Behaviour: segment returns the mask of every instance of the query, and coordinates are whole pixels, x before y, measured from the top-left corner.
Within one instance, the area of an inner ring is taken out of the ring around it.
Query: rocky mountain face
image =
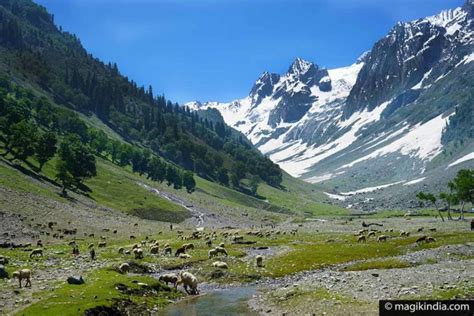
[[[192,102],[186,105],[195,110],[210,108],[219,109],[226,123],[244,133],[256,147],[292,175],[333,190],[331,198],[342,200],[375,191],[379,193],[396,189],[401,200],[409,201],[414,192],[424,186],[441,187],[458,168],[474,165],[473,117],[474,107],[474,0],[468,0],[463,7],[444,11],[437,15],[395,25],[385,37],[376,42],[371,50],[365,53],[352,65],[335,69],[326,69],[308,61],[297,58],[286,73],[280,75],[266,72],[257,80],[248,97],[228,103],[210,102],[206,103]],[[365,197],[357,203],[368,202]]]

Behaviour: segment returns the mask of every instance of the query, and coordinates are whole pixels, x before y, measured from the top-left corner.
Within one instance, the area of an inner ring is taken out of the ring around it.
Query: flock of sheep
[[[391,238],[390,236],[381,234],[381,231],[377,229],[369,229],[365,228],[365,229],[360,230],[353,235],[357,237],[357,243],[366,242],[371,236],[378,242],[382,242],[387,241],[387,239]],[[436,242],[435,238],[425,235],[423,235],[416,239],[416,243],[427,242],[425,243]],[[411,232],[401,231],[399,237],[409,237]],[[417,229],[417,232],[423,232],[425,228],[421,227]],[[393,233],[393,229],[384,231],[387,232]],[[431,228],[430,231],[436,231],[436,228]]]
[[[177,230],[177,235],[178,239],[189,241],[203,239],[205,245],[209,248],[208,253],[208,259],[217,258],[220,256],[229,256],[223,241],[219,243],[213,248],[213,243],[219,238],[232,241],[234,243],[242,243],[244,238],[236,232],[232,233],[225,231],[220,233],[220,238],[216,231],[207,233],[200,231],[194,231],[189,235],[185,235],[183,231]],[[133,255],[134,259],[143,259],[146,252],[152,255],[157,255],[172,256],[173,252],[171,246],[167,243],[163,245],[160,253],[160,243],[156,240],[150,240],[147,236],[146,239],[138,243],[133,244],[130,248],[123,247],[119,247],[117,251],[119,255]],[[171,273],[164,274],[159,277],[159,281],[173,285],[176,290],[179,285],[182,285],[187,294],[193,295],[199,294],[198,287],[198,280],[193,274],[187,271],[181,271],[179,274]],[[23,287],[23,281],[27,280],[24,286],[31,287],[32,270],[28,269],[21,269],[12,273],[12,277],[17,278],[19,282],[19,287]],[[195,244],[188,242],[183,244],[175,250],[174,256],[181,259],[191,259],[190,250],[195,249]],[[95,244],[99,248],[103,248],[107,247],[106,237],[102,235],[97,243],[90,243],[88,246],[89,253],[92,260],[96,260]],[[36,243],[37,248],[30,251],[29,257],[31,258],[43,256],[43,241],[39,239]],[[273,234],[280,234],[279,230],[268,232],[258,231],[256,232],[248,232],[248,235],[252,235],[260,237],[267,237]],[[229,269],[228,262],[217,260],[210,264],[213,268],[222,269]],[[128,273],[131,268],[129,262],[125,262],[116,267],[117,271],[123,274]],[[79,255],[79,247],[76,239],[66,243],[73,248],[71,252],[74,256]],[[84,280],[82,278],[68,277],[68,284],[83,284]],[[257,255],[254,260],[257,267],[263,267],[263,256]],[[0,256],[4,265],[8,262],[7,258]],[[133,240],[137,238],[131,234],[130,239]],[[51,223],[48,227],[52,228],[55,224]],[[76,231],[71,231],[72,236],[76,234]],[[294,230],[289,233],[296,234],[296,230]],[[89,237],[94,237],[94,234],[88,234]]]
[[[168,284],[172,284],[175,289],[181,284],[185,290],[189,295],[200,294],[197,288],[198,284],[197,277],[187,271],[181,271],[178,275],[174,273],[167,273],[160,276],[158,280]],[[219,243],[216,247],[212,248],[213,240],[217,239],[217,232],[210,233],[194,232],[189,236],[184,236],[182,231],[177,231],[178,237],[182,240],[190,240],[205,239],[205,243],[209,249],[208,252],[208,258],[211,259],[221,255],[227,257],[228,253],[223,242]],[[155,255],[159,254],[160,245],[158,241],[154,240],[145,240],[135,244],[129,250],[122,247],[118,248],[118,253],[122,255],[134,255],[135,259],[144,259],[144,247],[148,247],[149,253]],[[189,251],[195,249],[194,243],[184,243],[174,251],[174,256],[183,259],[191,259]],[[229,269],[228,263],[221,261],[215,261],[211,263],[212,267],[220,269]],[[228,232],[223,232],[222,237],[226,238],[231,237],[233,242],[243,241],[243,236],[236,235],[230,236]],[[117,270],[121,273],[128,273],[130,270],[130,265],[127,263],[123,263],[118,266]],[[162,254],[170,256],[173,253],[171,247],[168,243],[163,245],[163,250]],[[258,255],[255,257],[256,267],[263,267],[263,256]],[[133,235],[130,239],[136,239]]]

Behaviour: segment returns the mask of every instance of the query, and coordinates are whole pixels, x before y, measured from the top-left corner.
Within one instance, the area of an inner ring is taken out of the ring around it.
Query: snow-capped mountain
[[[297,57],[285,74],[263,73],[254,85],[248,97],[228,103],[209,102],[205,103],[193,102],[186,104],[194,110],[214,108],[220,111],[226,123],[245,134],[256,147],[292,175],[313,183],[324,182],[340,190],[355,191],[373,185],[397,184],[406,187],[423,182],[427,173],[451,169],[450,164],[474,151],[472,130],[474,107],[474,0],[468,0],[462,8],[444,11],[437,15],[395,25],[388,34],[377,42],[352,65],[335,69],[326,69]],[[473,163],[473,159],[466,159],[462,164]]]

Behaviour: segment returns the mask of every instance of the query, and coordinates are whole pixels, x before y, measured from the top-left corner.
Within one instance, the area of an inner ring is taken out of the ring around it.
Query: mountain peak
[[[288,71],[288,73],[292,73],[297,75],[307,73],[310,69],[311,68],[316,66],[311,62],[310,62],[298,57],[299,58],[296,58],[290,67]]]

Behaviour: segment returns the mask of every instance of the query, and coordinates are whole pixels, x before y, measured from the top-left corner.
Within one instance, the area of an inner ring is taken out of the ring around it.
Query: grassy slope
[[[217,210],[225,208],[245,210],[266,210],[280,212],[289,210],[296,213],[308,212],[312,214],[342,214],[346,211],[336,206],[326,205],[318,202],[320,195],[311,191],[302,181],[291,178],[285,175],[284,182],[285,190],[277,189],[261,183],[258,194],[269,201],[258,199],[201,178],[197,177],[197,191],[191,195],[182,190],[175,190],[163,184],[147,180],[145,177],[132,173],[130,168],[122,168],[102,158],[97,158],[97,177],[86,180],[85,184],[91,191],[88,196],[100,205],[133,214],[140,213],[141,216],[151,219],[170,221],[180,221],[191,215],[189,211],[141,187],[136,183],[141,182],[181,197],[191,203],[200,203],[209,208]],[[0,165],[0,185],[19,191],[29,192],[49,198],[56,199],[62,199],[58,195],[59,188],[47,184],[44,180],[32,181],[30,177],[3,162]],[[53,159],[44,166],[42,173],[50,179],[54,179],[55,169],[55,160]],[[22,169],[32,171],[27,164],[21,163]],[[38,164],[30,158],[29,163],[34,166]]]

